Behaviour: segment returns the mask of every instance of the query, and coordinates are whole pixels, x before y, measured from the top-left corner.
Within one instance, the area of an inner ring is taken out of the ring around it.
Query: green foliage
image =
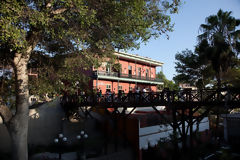
[[[192,85],[192,86],[196,86],[199,88],[205,88],[206,86],[207,85],[211,83],[211,79],[213,78],[213,71],[211,67],[212,66],[207,65],[200,55],[196,48],[196,52],[192,52],[192,51],[187,49],[179,53],[178,52],[175,56],[176,61],[177,60],[175,68],[178,74],[173,78],[174,80],[177,84],[182,83],[188,83]]]
[[[16,110],[14,118],[9,120],[9,130],[12,137],[12,144],[15,152],[13,158],[17,159],[27,159],[27,133],[28,125],[27,121],[28,109],[28,99],[29,93],[41,95],[51,94],[55,94],[62,90],[73,92],[79,89],[87,88],[88,74],[84,74],[91,66],[98,66],[102,58],[111,57],[115,49],[125,49],[137,48],[140,42],[145,42],[152,37],[157,37],[167,31],[171,31],[173,26],[170,22],[169,12],[176,12],[179,4],[179,0],[164,0],[165,4],[163,5],[161,0],[140,0],[136,1],[128,0],[102,0],[100,1],[92,0],[2,0],[0,4],[0,66],[4,68],[11,68],[13,70],[8,78],[15,82],[16,86],[14,87],[14,83],[9,84],[8,87],[14,88],[16,100]],[[27,74],[27,64],[29,69],[35,67],[38,69],[37,79],[31,78],[29,82]],[[6,98],[2,95],[4,90],[1,90],[0,100]],[[5,85],[7,81],[3,79],[0,83]]]
[[[76,83],[82,83],[80,87],[87,86],[88,75],[80,74],[80,70],[85,72],[91,66],[98,66],[104,58],[108,57],[112,58],[112,54],[115,49],[125,49],[138,48],[141,42],[147,42],[149,38],[154,37],[156,38],[162,34],[173,30],[173,26],[171,23],[170,14],[176,13],[180,4],[180,0],[153,0],[143,0],[135,1],[129,0],[125,1],[111,0],[95,1],[97,0],[61,0],[49,1],[45,0],[41,1],[30,0],[26,1],[8,0],[3,0],[0,5],[0,66],[4,60],[7,66],[11,65],[16,53],[22,53],[23,56],[31,55],[28,68],[38,68],[38,78],[30,78],[30,83],[29,88],[32,94],[57,93],[62,89],[66,89],[61,82],[70,83],[67,90],[72,90],[76,89]],[[15,78],[12,74],[10,77]]]
[[[113,64],[113,69],[116,71],[120,71],[121,69],[121,64],[120,63],[117,63]]]
[[[34,53],[31,59],[33,61],[29,64],[29,68],[36,68],[38,76],[37,78],[31,76],[29,82],[30,93],[36,95],[43,95],[47,93],[51,93],[53,95],[58,95],[64,91],[70,93],[74,93],[80,89],[88,92],[89,81],[90,79],[88,71],[90,71],[91,67],[89,64],[93,64],[92,59],[88,59],[82,55],[76,54],[65,55],[60,55],[52,57],[46,55],[41,57],[34,57]],[[42,63],[37,63],[39,59]],[[45,59],[45,61],[41,61],[40,59]]]
[[[233,87],[240,88],[240,61],[239,58],[236,62],[236,64],[234,68],[227,69],[229,70],[227,72],[223,74],[223,83],[226,85]]]
[[[6,0],[1,3],[0,10],[1,16],[0,27],[1,33],[0,31],[1,48],[5,44],[10,49],[19,51],[27,47],[29,34],[33,32],[39,33],[39,47],[49,52],[54,52],[49,47],[54,44],[54,41],[66,45],[77,50],[81,47],[104,49],[111,48],[127,49],[138,46],[141,41],[137,40],[147,41],[152,36],[156,37],[168,31],[172,31],[172,26],[170,22],[170,16],[166,14],[168,10],[175,11],[176,13],[179,4],[179,0],[169,0],[164,3],[161,1],[146,1],[142,0],[138,1],[117,1],[107,0],[101,1],[87,0],[77,0],[73,1],[68,0],[62,1],[14,1]]]
[[[158,89],[163,90],[161,89],[168,88],[171,90],[178,90],[178,85],[173,82],[172,80],[168,80],[165,75],[164,75],[162,71],[160,72],[158,72],[156,76],[158,78],[162,80],[164,84],[162,85],[158,85]]]
[[[10,106],[11,108],[15,107],[15,105],[14,100],[12,96],[15,92],[14,83],[13,79],[10,78],[11,73],[10,71],[6,69],[2,69],[2,73],[0,71],[0,73],[3,76],[0,76],[0,105],[3,104],[7,104],[9,108]]]
[[[218,15],[213,15],[206,18],[206,24],[202,24],[200,27],[202,34],[198,36],[199,40],[199,48],[198,50],[200,53],[212,67],[215,72],[215,76],[218,82],[217,87],[221,87],[224,74],[236,66],[236,62],[239,57],[238,57],[240,50],[239,45],[240,47],[240,30],[237,30],[237,28],[240,24],[240,19],[236,19],[230,15],[233,12],[225,12],[220,9],[217,14]]]

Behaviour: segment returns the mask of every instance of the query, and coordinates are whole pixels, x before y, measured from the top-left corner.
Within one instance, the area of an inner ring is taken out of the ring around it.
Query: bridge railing
[[[236,102],[240,103],[240,90],[223,89],[217,90],[208,89],[206,90],[186,90],[174,91],[164,90],[160,92],[145,92],[133,93],[123,94],[125,93],[115,94],[110,93],[106,94],[102,94],[98,93],[93,95],[88,95],[82,94],[84,95],[64,96],[63,101],[67,102],[74,103],[79,106],[94,105],[110,106],[117,105],[144,105],[142,106],[151,105],[166,105],[172,103],[209,103],[216,103],[225,102],[223,103],[232,102]]]

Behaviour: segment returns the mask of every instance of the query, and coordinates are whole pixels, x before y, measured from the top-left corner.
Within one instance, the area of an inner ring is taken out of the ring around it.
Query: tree
[[[188,83],[199,88],[204,88],[209,84],[211,83],[212,75],[213,77],[213,72],[211,66],[205,64],[205,59],[202,58],[198,53],[198,47],[196,47],[196,51],[195,52],[191,52],[193,51],[187,49],[182,51],[181,53],[177,53],[174,58],[178,61],[175,62],[175,68],[177,73],[178,73],[174,78],[174,80],[177,84],[182,83]]]
[[[225,12],[220,9],[217,14],[218,15],[213,15],[206,18],[206,24],[201,24],[200,28],[203,33],[198,36],[199,40],[199,51],[202,57],[205,57],[206,61],[211,65],[215,73],[215,77],[217,81],[217,88],[221,88],[222,84],[223,76],[233,68],[236,66],[236,59],[238,59],[240,48],[240,30],[237,30],[237,28],[240,24],[240,19],[236,19],[230,15],[233,12]],[[217,107],[215,111],[217,115],[216,124],[216,129],[218,129],[219,123],[219,108]],[[217,135],[214,136],[217,137]]]
[[[235,64],[236,64],[234,68],[230,68],[227,72],[223,74],[223,81],[227,87],[228,86],[238,88],[240,88],[240,59],[236,59]]]
[[[228,12],[228,11],[225,12],[220,9],[217,14],[218,15],[213,15],[206,18],[206,24],[201,24],[200,28],[202,32],[203,33],[198,36],[199,40],[199,52],[208,60],[212,67],[215,72],[215,76],[217,80],[217,85],[220,89],[222,81],[223,75],[223,74],[227,72],[229,69],[234,67],[234,59],[237,59],[240,51],[240,30],[237,30],[237,26],[239,26],[240,24],[240,20],[233,17],[231,15],[232,12]]]
[[[161,71],[157,73],[156,77],[162,80],[164,84],[163,83],[163,87],[162,85],[158,85],[158,89],[162,89],[161,90],[165,88],[169,88],[171,90],[178,90],[178,86],[172,81],[167,79],[165,75],[164,75],[162,71]]]
[[[156,37],[168,31],[171,31],[173,27],[170,22],[169,9],[171,13],[176,13],[180,0],[167,0],[163,2],[159,0],[154,1],[146,0],[133,1],[131,0],[124,1],[114,0],[103,0],[99,1],[93,0],[45,0],[41,1],[31,0],[3,0],[0,5],[0,62],[5,62],[3,67],[9,67],[13,69],[11,78],[15,80],[14,87],[14,93],[16,97],[16,111],[13,116],[10,110],[2,103],[0,109],[0,115],[2,116],[11,136],[12,142],[13,159],[19,159],[24,160],[28,159],[27,144],[28,118],[28,104],[29,90],[28,65],[32,60],[33,53],[55,59],[59,55],[77,54],[89,60],[91,65],[97,62],[97,58],[108,56],[116,49],[129,49],[134,47],[138,47],[141,41],[146,41],[151,37]]]
[[[173,78],[177,83],[181,82],[185,83],[189,83],[195,85],[199,88],[203,88],[210,84],[214,84],[216,78],[217,82],[217,87],[220,88],[222,84],[222,79],[226,82],[234,81],[232,79],[226,80],[232,75],[236,75],[237,71],[237,67],[238,57],[240,49],[240,41],[239,39],[240,31],[236,30],[240,23],[240,21],[231,16],[231,12],[224,12],[220,9],[217,14],[218,15],[213,15],[206,18],[207,24],[203,24],[199,27],[203,33],[198,36],[199,44],[195,48],[195,53],[189,50],[185,50],[180,53],[177,53],[175,57],[177,61],[175,66],[178,75]]]

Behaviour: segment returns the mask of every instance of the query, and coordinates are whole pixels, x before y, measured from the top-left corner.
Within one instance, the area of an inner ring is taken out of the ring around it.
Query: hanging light
[[[67,137],[64,137],[63,140],[65,143],[67,141]]]
[[[85,132],[83,131],[79,132],[82,134],[80,135],[84,135]]]
[[[86,134],[85,133],[84,138],[88,138],[88,135]]]
[[[57,139],[56,137],[54,140],[55,143],[58,143],[59,141],[58,137]]]
[[[77,139],[81,139],[81,135],[77,135],[76,137]]]

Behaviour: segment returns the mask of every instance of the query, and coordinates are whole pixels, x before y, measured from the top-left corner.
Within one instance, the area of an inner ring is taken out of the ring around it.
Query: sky
[[[205,24],[205,18],[211,15],[216,15],[219,9],[221,9],[224,11],[232,11],[232,16],[240,20],[240,0],[184,0],[184,2],[181,6],[178,13],[179,14],[171,15],[171,19],[174,24],[174,31],[169,33],[168,34],[171,39],[167,40],[167,37],[163,35],[157,39],[150,39],[148,43],[144,44],[141,44],[140,49],[128,51],[128,53],[137,54],[141,56],[148,57],[160,61],[164,63],[163,68],[163,72],[170,81],[176,74],[175,69],[175,54],[184,50],[189,49],[194,51],[194,47],[197,43],[197,35],[200,35],[199,27],[201,24]],[[157,71],[160,71],[160,67],[158,67]]]

